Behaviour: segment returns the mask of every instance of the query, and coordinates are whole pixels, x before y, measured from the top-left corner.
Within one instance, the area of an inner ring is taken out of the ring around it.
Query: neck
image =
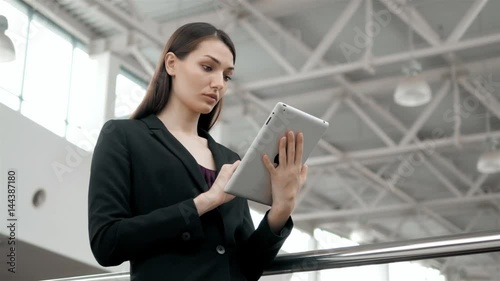
[[[190,110],[183,104],[179,101],[172,95],[170,100],[165,107],[157,116],[162,121],[169,131],[175,133],[179,133],[187,135],[198,136],[197,126],[200,115],[200,113],[197,113]]]

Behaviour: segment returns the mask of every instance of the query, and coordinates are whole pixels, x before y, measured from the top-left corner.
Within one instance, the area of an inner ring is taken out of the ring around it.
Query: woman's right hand
[[[225,193],[224,190],[225,187],[228,182],[241,161],[238,160],[232,164],[227,164],[223,165],[216,179],[210,189],[196,197],[194,201],[198,211],[198,214],[201,215],[221,205],[230,201],[235,198],[235,196]]]

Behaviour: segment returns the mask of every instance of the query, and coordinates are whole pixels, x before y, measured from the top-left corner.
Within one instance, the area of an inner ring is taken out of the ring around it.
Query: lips
[[[215,101],[219,100],[218,99],[218,96],[215,94],[204,94],[204,95],[209,97],[213,99]]]

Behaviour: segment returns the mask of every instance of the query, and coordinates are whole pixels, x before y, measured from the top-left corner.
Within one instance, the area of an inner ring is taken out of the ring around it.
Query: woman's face
[[[165,64],[167,71],[172,77],[172,97],[179,101],[192,111],[197,113],[206,114],[210,112],[223,96],[227,88],[234,69],[233,60],[233,56],[229,48],[221,41],[217,39],[210,39],[200,42],[198,47],[183,59],[181,60],[171,53],[168,53],[165,60]]]

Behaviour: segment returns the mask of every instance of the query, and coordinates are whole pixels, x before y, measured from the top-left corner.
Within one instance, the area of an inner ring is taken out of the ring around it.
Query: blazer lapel
[[[157,116],[152,114],[140,120],[146,123],[150,130],[152,135],[158,140],[181,161],[192,178],[196,184],[196,188],[197,188],[202,192],[208,191],[208,186],[203,176],[196,160],[191,154],[168,130]],[[219,171],[219,166],[217,166]]]
[[[221,169],[224,164],[228,163],[228,159],[227,158],[223,153],[216,142],[211,136],[209,133],[204,130],[200,129],[199,128],[198,133],[201,137],[202,137],[206,138],[208,143],[208,147],[210,150],[214,159],[216,166],[217,175],[218,175]]]

